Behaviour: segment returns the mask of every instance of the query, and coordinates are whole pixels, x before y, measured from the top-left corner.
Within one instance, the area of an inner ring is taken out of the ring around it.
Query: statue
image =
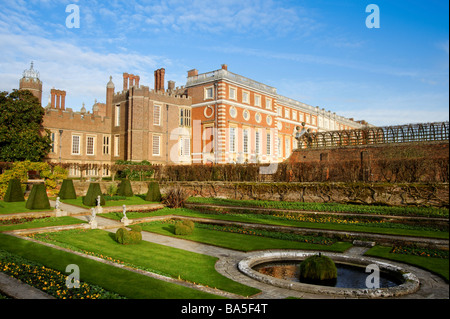
[[[91,208],[91,217],[89,222],[89,226],[91,229],[95,229],[99,226],[98,225],[96,218],[96,208]]]
[[[124,223],[124,226],[128,226],[129,224],[129,220],[126,215],[127,210],[126,205],[123,205],[123,218],[121,220],[122,223]]]
[[[97,198],[97,200],[96,213],[99,214],[103,213],[103,208],[101,206],[101,197],[100,194]]]

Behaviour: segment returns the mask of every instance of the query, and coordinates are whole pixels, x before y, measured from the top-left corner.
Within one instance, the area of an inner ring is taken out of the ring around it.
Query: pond
[[[372,272],[365,272],[365,267],[336,263],[338,275],[336,280],[320,283],[323,285],[339,288],[346,288],[367,289],[366,280],[371,273]],[[259,264],[252,268],[260,273],[280,279],[304,283],[300,280],[299,269],[300,261],[279,261],[275,262],[271,262]],[[390,288],[402,284],[402,281],[391,274],[384,272],[380,272],[379,284],[381,288]]]

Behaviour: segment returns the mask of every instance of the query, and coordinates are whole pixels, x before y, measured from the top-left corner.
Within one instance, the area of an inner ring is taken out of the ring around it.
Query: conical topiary
[[[103,196],[101,191],[100,184],[98,183],[90,183],[86,196],[83,197],[83,205],[88,206],[97,206],[97,199],[99,195],[100,197],[100,204],[102,207],[105,203],[105,200]]]
[[[25,201],[24,194],[22,190],[20,180],[16,179],[11,179],[8,184],[8,187],[5,195],[3,199],[6,202],[23,202]]]
[[[161,195],[159,185],[157,182],[150,182],[148,187],[148,191],[145,199],[146,201],[155,202],[160,202],[162,198],[161,199]]]
[[[31,191],[27,201],[26,204],[26,208],[34,210],[39,209],[43,209],[47,210],[50,209],[50,203],[46,192],[46,188],[44,184],[34,184]]]
[[[318,255],[311,256],[304,260],[300,265],[300,279],[302,282],[313,283],[319,283],[325,281],[332,281],[336,280],[337,276],[337,269],[335,264],[332,259],[326,256],[320,254]]]
[[[62,184],[61,187],[59,194],[60,199],[75,199],[77,198],[76,193],[74,186],[73,181],[69,179],[65,179]]]
[[[130,180],[126,179],[123,179],[121,182],[117,191],[117,195],[122,196],[128,197],[132,197],[134,196],[131,185]]]

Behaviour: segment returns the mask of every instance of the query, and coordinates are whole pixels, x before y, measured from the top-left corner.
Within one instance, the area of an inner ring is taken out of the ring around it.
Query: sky
[[[106,99],[106,85],[111,75],[117,91],[122,90],[123,72],[139,75],[141,85],[154,86],[154,70],[164,67],[166,71],[165,81],[174,80],[177,86],[185,85],[188,71],[195,68],[201,73],[220,69],[222,64],[227,64],[230,71],[277,88],[278,94],[357,120],[365,120],[376,126],[445,121],[449,121],[449,2],[442,0],[368,0],[279,0],[108,0],[0,0],[0,91],[10,92],[18,87],[22,73],[33,61],[43,83],[43,105],[47,104],[52,87],[67,91],[66,106],[78,112],[84,103],[89,111],[96,100],[104,103]],[[378,11],[366,10],[371,3],[378,7]],[[78,8],[79,16],[75,16],[74,7]],[[378,27],[368,28],[379,21]]]

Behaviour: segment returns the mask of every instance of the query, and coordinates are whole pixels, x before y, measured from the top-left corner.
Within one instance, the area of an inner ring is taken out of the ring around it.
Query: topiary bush
[[[130,231],[129,231],[125,228],[124,227],[120,228],[116,231],[115,238],[117,242],[124,245],[135,244],[139,243],[142,239],[141,228],[140,226],[132,226]]]
[[[126,179],[123,179],[120,184],[117,191],[117,195],[122,196],[129,197],[133,197],[134,195],[131,185],[130,180]]]
[[[90,183],[86,196],[83,197],[83,205],[88,206],[97,206],[97,200],[98,196],[100,196],[101,206],[105,205],[105,200],[102,194],[99,183]]]
[[[311,283],[332,282],[337,279],[337,269],[335,264],[331,258],[319,254],[306,258],[300,265],[300,278],[301,282]]]
[[[35,210],[36,209],[44,209],[46,210],[51,208],[49,200],[47,194],[45,184],[34,184],[27,201],[26,204],[26,208]]]
[[[63,180],[60,191],[58,195],[60,198],[61,199],[76,199],[77,197],[73,182],[73,181],[69,179],[64,179],[66,180]]]
[[[159,184],[156,182],[150,182],[148,187],[148,191],[145,199],[146,201],[155,202],[160,202],[162,199],[160,191]]]
[[[177,222],[175,225],[175,231],[174,229],[175,235],[179,235],[184,236],[192,234],[193,231],[195,226],[194,222],[193,222],[189,220],[183,220],[185,221]]]
[[[3,199],[6,202],[23,202],[25,201],[24,194],[22,190],[21,184],[19,179],[11,179],[8,184],[8,189],[7,187],[6,193]]]

